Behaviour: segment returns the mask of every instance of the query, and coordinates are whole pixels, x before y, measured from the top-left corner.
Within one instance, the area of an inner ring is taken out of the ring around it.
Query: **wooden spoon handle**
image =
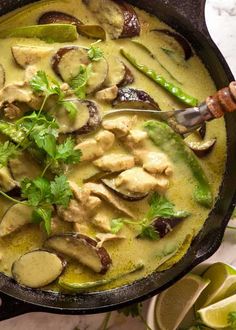
[[[215,95],[211,96],[206,99],[206,104],[209,110],[215,118],[219,118],[223,116],[226,112],[232,112],[236,111],[236,81],[234,81],[230,83],[229,87],[226,87],[218,91]]]

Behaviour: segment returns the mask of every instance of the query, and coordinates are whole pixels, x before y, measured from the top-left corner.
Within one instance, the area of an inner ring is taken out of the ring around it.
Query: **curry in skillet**
[[[13,278],[23,286],[57,291],[66,290],[74,292],[114,288],[146,276],[156,270],[162,271],[171,267],[185,255],[193,239],[201,229],[217,197],[224,170],[226,154],[226,134],[223,120],[212,122],[187,138],[181,137],[164,123],[155,120],[149,115],[118,115],[103,116],[114,109],[123,108],[166,110],[195,106],[215,91],[215,86],[203,64],[194,52],[187,40],[153,16],[122,1],[102,0],[52,0],[39,2],[0,18],[0,106],[1,110],[0,177],[1,210],[0,237],[0,271]]]

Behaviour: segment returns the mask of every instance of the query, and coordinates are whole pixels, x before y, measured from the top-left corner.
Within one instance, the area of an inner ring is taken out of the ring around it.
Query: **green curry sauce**
[[[144,277],[156,270],[162,270],[172,267],[186,252],[192,240],[201,229],[210,210],[196,202],[193,193],[195,183],[190,168],[183,162],[172,162],[173,173],[169,180],[169,187],[165,193],[166,198],[174,204],[176,209],[192,213],[167,235],[159,240],[137,239],[137,230],[131,225],[125,225],[120,232],[124,239],[104,242],[104,246],[112,259],[112,265],[105,275],[98,274],[74,260],[68,258],[68,264],[62,276],[63,280],[70,283],[80,283],[112,278],[118,274],[126,273],[136,265],[141,263],[145,266],[140,270],[101,287],[96,290],[105,290],[123,285]],[[149,33],[153,29],[171,29],[155,17],[139,9],[135,8],[141,24],[141,35],[134,39],[148,47],[158,59],[181,84],[179,86],[189,94],[202,101],[215,91],[215,85],[200,59],[195,55],[185,62],[181,55],[181,48],[175,45],[177,62],[162,49],[170,48],[170,40],[157,33]],[[130,65],[120,54],[121,48],[134,55],[138,61],[145,64],[173,83],[178,85],[168,74],[158,62],[128,38],[113,40],[108,37],[106,41],[100,42],[98,46],[103,50],[105,59],[115,55],[127,64],[136,79],[130,87],[146,91],[159,105],[162,110],[185,108],[183,104]],[[0,29],[33,25],[37,24],[38,17],[44,12],[57,9],[74,16],[88,24],[98,24],[96,18],[81,0],[43,1],[0,18]],[[40,226],[35,224],[29,224],[5,237],[0,238],[0,271],[11,277],[12,263],[25,253],[42,247],[47,236]],[[209,181],[214,201],[217,197],[224,170],[226,155],[226,133],[223,118],[207,124],[206,140],[217,137],[216,145],[211,153],[198,161],[201,165]],[[53,53],[63,46],[75,45],[89,48],[93,40],[80,35],[77,41],[62,43],[46,42],[36,38],[8,38],[0,39],[0,47],[1,51],[0,62],[5,69],[6,75],[5,85],[15,82],[20,82],[24,80],[25,71],[14,62],[11,52],[11,46],[16,45],[47,46],[53,48]],[[99,171],[91,162],[81,162],[80,164],[71,166],[66,174],[68,178],[82,187],[84,182]],[[137,221],[143,220],[149,209],[148,198],[136,202],[122,201],[135,215]],[[39,61],[36,65],[38,70],[43,70],[51,77],[59,80],[51,66],[51,55]],[[117,138],[112,148],[106,153],[129,153],[120,140]],[[116,209],[107,203],[102,202],[111,220],[123,217]],[[135,129],[144,130],[144,123],[153,117],[138,115]],[[0,204],[0,219],[12,203],[1,197]],[[92,95],[87,97],[99,103],[101,113],[111,109],[111,104],[98,101]],[[150,139],[146,141],[145,148],[150,151],[162,151]],[[61,229],[64,233],[73,231],[72,224],[65,222]],[[100,231],[90,224],[88,235],[93,238]],[[63,290],[55,283],[45,288],[56,291]],[[198,136],[194,134],[187,139],[197,140]],[[87,135],[81,135],[80,141],[87,140]],[[97,132],[89,134],[89,138],[93,137]]]

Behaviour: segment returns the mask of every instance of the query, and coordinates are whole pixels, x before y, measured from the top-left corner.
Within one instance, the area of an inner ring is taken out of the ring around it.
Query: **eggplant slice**
[[[128,201],[133,202],[141,200],[147,197],[148,195],[149,194],[133,193],[125,191],[121,188],[117,188],[115,184],[115,178],[103,178],[101,180],[105,186],[111,190],[112,192],[116,194],[121,198]]]
[[[29,46],[20,45],[16,45],[11,47],[11,49],[13,57],[15,61],[20,67],[25,68],[30,65],[34,65],[35,64],[44,58],[45,58],[51,54],[53,50],[53,48],[49,47]]]
[[[190,59],[193,55],[192,47],[186,38],[178,33],[171,31],[167,29],[154,29],[150,31],[153,32],[157,32],[165,35],[174,39],[179,45],[182,49],[184,53],[184,56],[186,61]]]
[[[32,208],[26,205],[19,204],[15,204],[9,208],[4,214],[0,224],[0,237],[4,237],[10,234],[11,234],[21,228],[25,225],[31,223],[32,215]]]
[[[62,273],[67,263],[64,261],[55,254],[44,250],[37,250],[25,254],[15,261],[12,267],[12,274],[15,280],[20,284],[27,287],[34,288],[40,288],[50,284],[56,280]]]
[[[38,20],[38,24],[61,24],[59,23],[71,24],[75,25],[78,33],[85,36],[89,38],[105,40],[106,38],[106,33],[104,29],[101,26],[97,25],[91,25],[83,24],[80,20],[73,16],[66,13],[61,12],[57,11],[51,11],[43,14]]]
[[[128,4],[121,0],[120,1],[106,0],[83,0],[90,10],[104,27],[106,31],[110,36],[113,39],[132,37],[139,36],[141,31],[140,23],[137,15],[135,11],[132,6]]]
[[[1,90],[4,86],[5,82],[5,72],[4,68],[2,64],[0,64],[0,88]]]
[[[205,142],[194,142],[186,141],[186,143],[191,150],[200,158],[202,158],[206,156],[211,153],[216,143],[217,139],[215,138],[210,140],[209,140]]]
[[[88,49],[80,47],[74,46],[68,46],[59,49],[52,59],[52,67],[55,73],[64,81],[70,83],[72,79],[78,75],[80,70],[81,65],[86,65],[84,66],[90,65],[91,61],[88,56]],[[106,60],[107,59],[103,58],[97,62],[93,62],[92,71],[90,78],[88,79],[87,86],[86,90],[88,94],[92,93],[96,91],[102,87],[106,79],[108,71],[108,65]]]
[[[78,261],[80,263],[86,266],[92,270],[97,273],[104,274],[106,273],[111,265],[112,261],[106,249],[102,247],[97,247],[97,241],[96,241],[89,237],[81,234],[77,234],[67,233],[68,234],[59,235],[50,237],[45,243],[45,247],[49,248]]]
[[[94,102],[87,100],[82,101],[75,99],[71,100],[77,108],[78,110],[76,114],[75,118],[71,118],[66,108],[62,105],[58,108],[51,112],[55,118],[59,126],[59,132],[63,134],[67,134],[74,133],[78,135],[82,134],[86,134],[95,131],[99,126],[101,121],[98,106]]]
[[[113,105],[115,108],[122,109],[128,108],[137,109],[147,109],[160,110],[159,106],[155,101],[149,94],[144,91],[136,89],[125,87],[126,88],[121,88],[119,89],[117,98],[114,100]]]
[[[131,71],[118,57],[112,56],[107,59],[108,61],[109,68],[108,75],[106,79],[105,84],[107,86],[112,86],[116,85],[119,87],[123,87],[134,82],[134,77]]]

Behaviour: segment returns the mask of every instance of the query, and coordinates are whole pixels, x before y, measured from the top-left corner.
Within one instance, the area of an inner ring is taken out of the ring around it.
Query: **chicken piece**
[[[135,153],[136,160],[137,160],[142,164],[144,169],[148,172],[152,174],[162,174],[168,176],[170,176],[173,172],[172,165],[168,158],[164,153],[160,152],[155,152],[143,150],[136,150]]]
[[[107,131],[105,131],[98,133],[98,134],[95,138],[91,138],[84,141],[78,144],[75,148],[75,150],[80,149],[82,153],[81,161],[91,161],[100,157],[104,155],[105,151],[109,150],[112,146],[114,142],[115,138],[113,134]]]
[[[90,183],[86,183],[84,186],[84,189],[89,190],[91,194],[97,196],[111,204],[113,206],[119,211],[132,218],[135,218],[135,214],[127,207],[123,201],[122,201],[105,187],[103,184]]]
[[[100,233],[96,235],[96,237],[99,241],[99,244],[98,242],[97,247],[102,247],[105,242],[110,241],[115,241],[125,239],[125,236],[120,236],[109,233]]]
[[[137,122],[137,116],[129,117],[125,116],[114,119],[104,120],[102,124],[104,129],[109,130],[107,131],[112,131],[118,138],[122,137],[127,136],[131,129],[134,127]]]
[[[10,103],[6,105],[4,109],[4,114],[7,119],[12,120],[17,119],[23,116],[24,112],[24,111],[17,106],[12,103]]]
[[[104,171],[117,172],[129,169],[135,166],[134,157],[130,155],[120,154],[110,154],[102,157],[93,162],[94,165],[98,167]]]
[[[0,189],[4,192],[8,192],[12,190],[17,187],[17,182],[13,179],[9,170],[7,167],[1,167],[0,170]]]
[[[118,88],[115,84],[114,86],[112,86],[97,92],[95,96],[98,101],[106,102],[110,102],[117,98],[118,92]]]
[[[103,232],[109,233],[111,230],[110,217],[108,213],[107,213],[105,208],[100,208],[94,217],[92,221],[92,222],[97,228]]]
[[[86,223],[75,223],[74,222],[73,227],[74,232],[86,235],[88,235],[88,237],[90,233],[90,229],[88,224]]]
[[[12,103],[16,101],[26,103],[30,102],[32,98],[33,94],[32,90],[31,90],[27,84],[23,83],[14,83],[6,86],[0,91],[0,106],[1,108],[4,103]]]
[[[82,224],[88,222],[86,221],[90,221],[91,218],[94,214],[96,210],[100,205],[101,201],[98,197],[90,196],[90,191],[85,189],[79,189],[79,188],[76,183],[75,183],[71,181],[69,183],[73,194],[75,199],[71,199],[69,205],[66,209],[62,207],[57,207],[58,214],[63,220],[69,222],[73,222]]]
[[[134,146],[138,145],[142,142],[148,137],[147,133],[141,130],[136,129],[129,131],[129,134],[126,139],[127,142]]]
[[[104,151],[108,151],[113,145],[115,141],[115,137],[113,133],[109,132],[110,131],[102,130],[104,131],[100,131],[96,136],[95,139],[99,145]]]
[[[27,66],[25,70],[25,73],[24,78],[26,82],[27,82],[31,81],[34,76],[36,75],[38,70],[39,70],[37,66],[33,65],[29,65],[31,66]]]
[[[162,191],[167,189],[169,184],[169,180],[165,178],[160,176],[161,177],[155,177],[151,175],[139,167],[134,167],[134,168],[127,170],[123,172],[116,178],[115,183],[116,187],[120,187],[125,190],[129,192],[136,193],[148,193],[151,191]]]
[[[71,224],[67,223],[66,223],[60,219],[57,215],[55,215],[52,217],[51,224],[51,231],[50,235],[52,236],[60,234],[71,231]]]

